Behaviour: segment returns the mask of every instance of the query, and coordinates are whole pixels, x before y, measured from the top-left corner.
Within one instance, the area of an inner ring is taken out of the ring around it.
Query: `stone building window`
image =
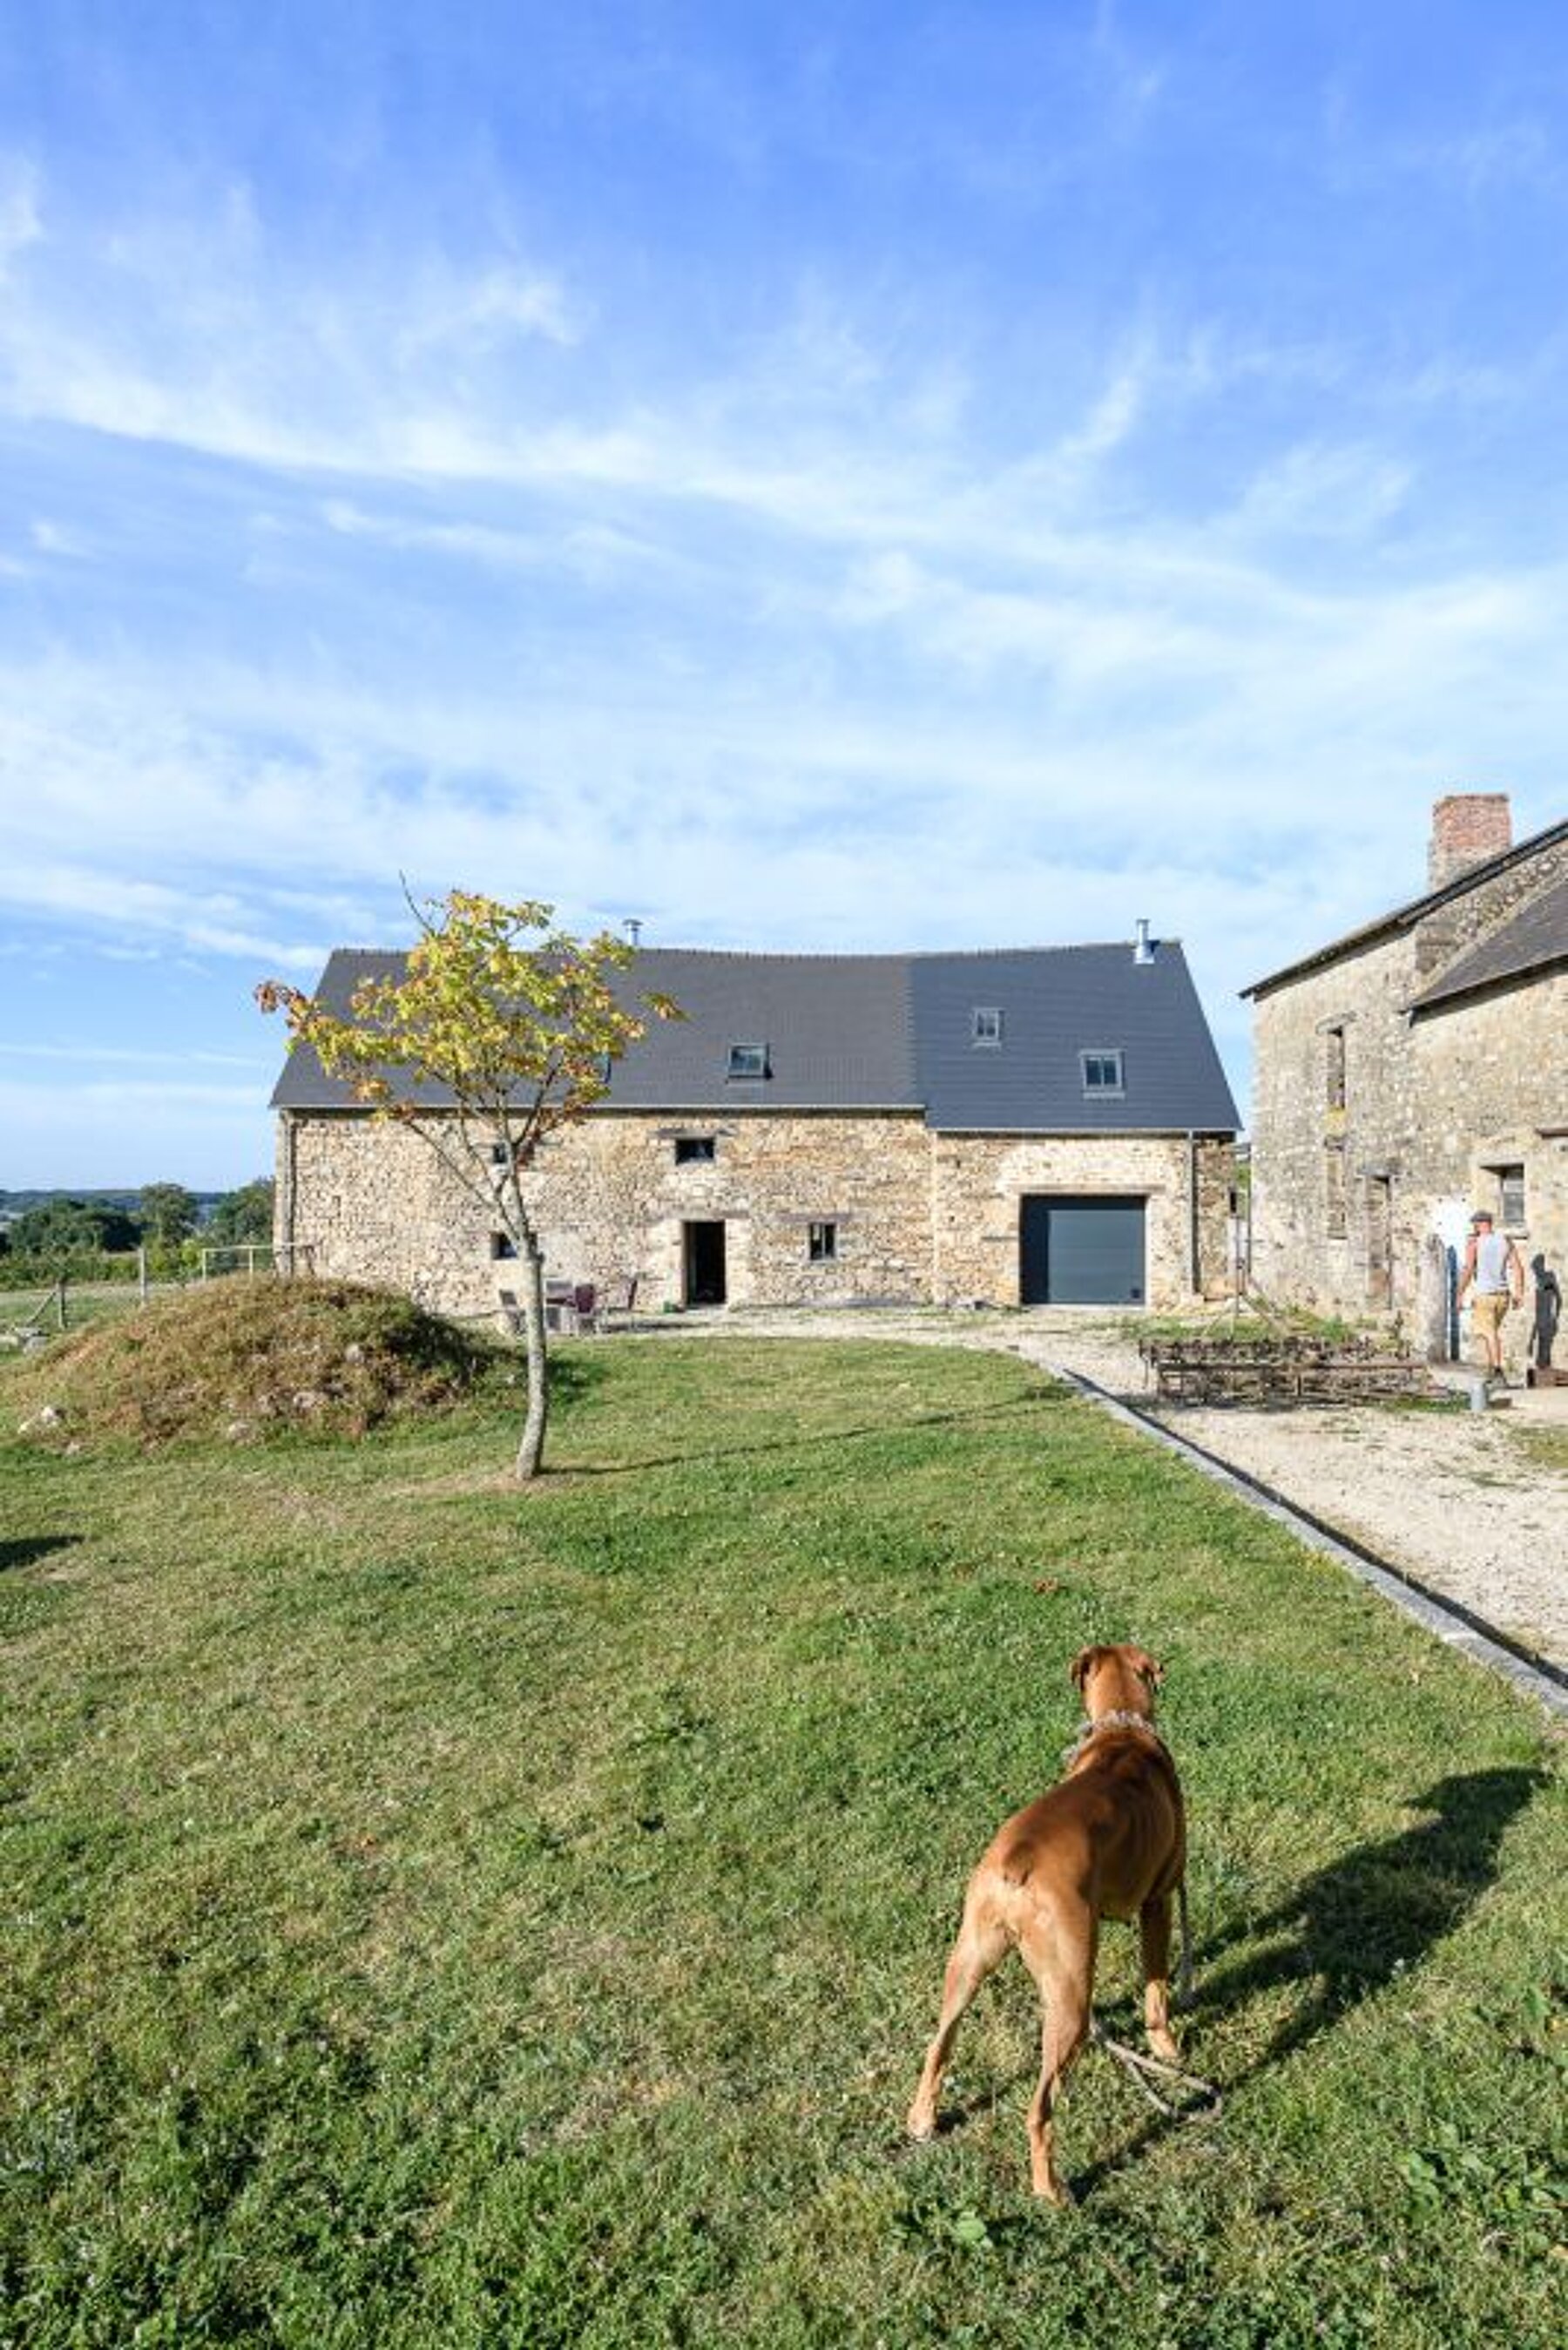
[[[1120,1048],[1098,1048],[1082,1052],[1080,1055],[1083,1088],[1085,1097],[1114,1097],[1124,1095],[1124,1056]]]
[[[1521,1163],[1498,1165],[1491,1171],[1497,1179],[1499,1200],[1499,1222],[1503,1227],[1523,1228],[1527,1222],[1527,1208],[1525,1170]]]
[[[838,1253],[838,1227],[836,1222],[811,1222],[808,1226],[808,1258],[811,1263],[826,1263],[836,1261]]]
[[[1329,1239],[1344,1239],[1346,1234],[1346,1200],[1345,1149],[1341,1141],[1331,1141],[1324,1145],[1324,1232]]]
[[[497,1232],[491,1235],[491,1256],[496,1261],[515,1259],[517,1253],[515,1244],[509,1235]]]
[[[769,1076],[768,1048],[765,1043],[732,1043],[729,1046],[727,1075],[730,1079],[763,1079]]]
[[[1332,1112],[1344,1112],[1346,1106],[1346,1068],[1345,1031],[1343,1025],[1330,1026],[1325,1033],[1326,1060],[1326,1107]]]
[[[971,1042],[977,1045],[1000,1046],[1002,1041],[1002,1014],[999,1007],[973,1007],[971,1014]]]
[[[716,1139],[711,1136],[681,1136],[676,1138],[674,1143],[674,1159],[677,1165],[714,1162],[716,1156]]]

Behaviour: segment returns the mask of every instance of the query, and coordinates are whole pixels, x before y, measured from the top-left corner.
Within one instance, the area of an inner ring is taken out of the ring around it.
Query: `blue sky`
[[[1186,941],[1235,1086],[1247,1084],[1244,983],[1421,887],[1431,799],[1449,788],[1509,789],[1520,835],[1563,817],[1568,721],[1568,18],[1552,5],[514,5],[0,0],[0,1183],[236,1183],[266,1168],[279,1036],[249,1002],[262,974],[310,982],[331,944],[402,941],[401,887],[545,896],[576,927],[641,915],[649,941],[846,951],[1128,937],[1137,916]]]

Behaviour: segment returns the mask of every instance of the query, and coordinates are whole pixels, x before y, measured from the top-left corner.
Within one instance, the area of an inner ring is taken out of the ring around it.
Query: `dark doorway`
[[[1020,1202],[1020,1297],[1023,1304],[1141,1304],[1145,1301],[1146,1201],[1140,1196],[1026,1196]]]
[[[726,1260],[725,1226],[722,1222],[701,1222],[684,1224],[684,1303],[690,1306],[721,1305],[726,1302]]]

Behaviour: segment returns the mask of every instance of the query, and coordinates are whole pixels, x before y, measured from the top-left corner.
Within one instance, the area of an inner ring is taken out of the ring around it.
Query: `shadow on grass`
[[[69,1534],[0,1541],[0,1573],[25,1567],[58,1551],[78,1546],[83,1539],[79,1534]]]
[[[1397,1976],[1413,1968],[1459,1927],[1496,1877],[1503,1835],[1547,1780],[1541,1770],[1512,1767],[1443,1778],[1412,1803],[1429,1816],[1394,1835],[1357,1847],[1306,1878],[1291,1898],[1263,1918],[1236,1929],[1197,1956],[1199,1976],[1194,2008],[1198,2026],[1241,2012],[1254,1997],[1301,1984],[1302,1999],[1257,2057],[1219,2084],[1228,2093],[1318,2037]],[[1075,2182],[1085,2192],[1177,2125],[1157,2120]],[[1204,1968],[1240,1943],[1266,1945],[1205,1979]]]
[[[1001,1403],[978,1406],[969,1409],[912,1414],[906,1418],[836,1428],[813,1434],[770,1438],[752,1442],[737,1436],[720,1446],[709,1445],[652,1456],[610,1461],[556,1460],[551,1464],[558,1472],[582,1478],[619,1476],[704,1462],[722,1462],[761,1454],[801,1452],[839,1446],[864,1438],[903,1435],[919,1429],[966,1426],[1036,1412],[1041,1408],[1073,1400],[1068,1391],[1043,1388]]]

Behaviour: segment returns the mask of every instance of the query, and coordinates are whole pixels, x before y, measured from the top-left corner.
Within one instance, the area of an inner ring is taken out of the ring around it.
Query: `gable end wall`
[[[1562,1279],[1568,1258],[1568,1158],[1563,1142],[1542,1131],[1568,1118],[1568,978],[1542,972],[1411,1018],[1405,1008],[1459,954],[1467,952],[1528,900],[1568,874],[1568,844],[1560,844],[1433,913],[1424,922],[1264,994],[1256,1002],[1252,1161],[1253,1276],[1266,1298],[1355,1315],[1378,1310],[1379,1224],[1386,1216],[1390,1263],[1387,1303],[1426,1351],[1442,1349],[1441,1251],[1462,1242],[1470,1206],[1499,1204],[1498,1165],[1523,1165],[1529,1216],[1515,1236],[1527,1257],[1542,1253]],[[1326,1028],[1336,1022],[1345,1024],[1345,1107],[1338,1113],[1328,1105]],[[1346,1231],[1337,1239],[1327,1229],[1329,1147],[1343,1150]],[[1521,1362],[1529,1317],[1510,1317],[1511,1359]]]

